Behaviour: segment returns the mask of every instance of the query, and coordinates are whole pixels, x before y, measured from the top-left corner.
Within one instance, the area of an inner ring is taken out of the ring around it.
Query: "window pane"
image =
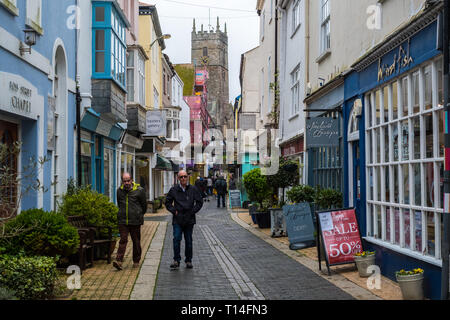
[[[420,167],[422,166],[418,163],[415,163],[411,166],[413,166],[414,174],[414,204],[418,206],[421,206],[421,172]]]
[[[369,93],[366,97],[366,105],[367,103],[366,112],[366,117],[368,117],[368,127],[372,127],[373,126],[372,121],[372,111],[371,100],[371,96]]]
[[[419,159],[421,158],[420,153],[420,118],[418,116],[411,118],[411,120],[412,123],[414,136],[413,137],[414,144],[413,159]]]
[[[411,223],[410,220],[410,210],[408,209],[402,209],[402,215],[404,226],[405,245],[406,248],[410,248],[411,247],[410,234]]]
[[[376,168],[375,171],[376,176],[377,190],[377,200],[380,201],[381,201],[382,197],[381,199],[382,192],[381,189],[381,168]]]
[[[434,140],[433,135],[433,120],[432,113],[427,113],[429,114],[424,115],[425,135],[426,140],[425,143],[425,157],[428,158],[432,158],[433,156],[433,144]]]
[[[393,142],[393,151],[394,161],[399,161],[399,142],[398,127],[398,123],[396,123],[392,126]]]
[[[420,104],[419,85],[419,72],[415,72],[412,76],[412,89],[413,109],[413,113],[415,113],[419,112],[420,108]]]
[[[397,165],[394,165],[393,168],[393,172],[394,186],[394,190],[399,190],[399,170]],[[398,191],[394,193],[394,201],[395,203],[399,203],[399,193]]]
[[[96,7],[95,12],[95,21],[98,22],[104,22],[105,20],[105,7]]]
[[[390,202],[390,184],[389,173],[389,167],[387,166],[384,171],[385,181],[385,200],[383,201]]]
[[[415,217],[415,238],[416,246],[415,250],[421,252],[422,252],[422,212],[420,211],[415,211],[414,215]]]
[[[442,107],[444,105],[443,86],[443,72],[442,59],[440,59],[437,64],[437,72],[438,80],[437,78],[438,88],[438,106]]]
[[[381,226],[381,214],[382,214],[381,210],[381,206],[377,205],[375,205],[375,211],[376,217],[377,229],[376,238],[381,238],[382,227]]]
[[[398,245],[400,244],[400,210],[399,208],[395,208],[394,211],[394,234],[395,232],[394,239],[394,243]]]
[[[409,131],[408,120],[403,120],[402,122],[401,120],[402,138],[402,160],[408,160],[409,158]]]
[[[443,169],[443,162],[439,162],[438,165],[439,177],[438,182],[439,180],[439,190],[438,194],[439,198],[439,208],[443,209],[443,205],[444,189],[443,178],[444,174]]]
[[[380,90],[377,90],[375,94],[375,99],[376,117],[376,124],[380,124],[380,115],[381,99],[381,95]]]
[[[427,245],[425,254],[427,255],[434,256],[435,254],[435,216],[434,212],[426,212],[427,232]]]
[[[372,167],[368,169],[369,174],[368,172],[369,178],[368,176],[369,182],[369,189],[368,200],[374,200],[374,187],[373,173],[374,169]]]
[[[95,72],[99,73],[103,73],[105,70],[105,53],[103,52],[96,52],[95,57]]]
[[[431,65],[428,65],[428,66],[424,68],[424,90],[425,102],[424,107],[425,105],[425,110],[433,108],[432,107],[432,74]]]
[[[394,120],[398,118],[398,87],[397,82],[394,82],[392,85],[392,102],[393,116],[393,120]]]
[[[381,129],[384,131],[384,162],[389,162],[389,143],[390,145],[389,136],[389,128],[390,127],[386,126],[385,127]]]
[[[409,165],[407,164],[403,165],[402,164],[403,179],[402,183],[404,191],[404,199],[403,203],[405,204],[409,204],[410,203],[409,196],[410,192],[409,191]]]
[[[105,34],[104,30],[96,30],[95,33],[95,50],[105,50]]]
[[[408,96],[408,78],[406,77],[402,79],[402,117],[407,116],[409,112],[408,109],[408,103],[409,105]]]
[[[127,72],[127,101],[134,101],[134,69],[128,69]]]
[[[384,117],[384,122],[388,122],[389,118],[389,106],[388,102],[389,98],[388,90],[388,86],[385,86],[383,89],[383,99]]]
[[[424,164],[425,174],[425,182],[424,180],[425,186],[425,197],[426,203],[425,201],[425,206],[430,207],[434,207],[434,167],[433,163],[426,163]]]

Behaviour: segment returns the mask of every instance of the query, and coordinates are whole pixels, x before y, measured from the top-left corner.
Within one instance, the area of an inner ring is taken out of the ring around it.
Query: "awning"
[[[172,171],[177,172],[181,171],[180,170],[180,166],[172,161],[173,160],[169,160],[171,163],[172,167]]]
[[[164,157],[159,155],[160,154],[156,154],[157,156],[157,162],[155,168],[156,169],[170,171],[172,171],[172,166],[170,161]]]

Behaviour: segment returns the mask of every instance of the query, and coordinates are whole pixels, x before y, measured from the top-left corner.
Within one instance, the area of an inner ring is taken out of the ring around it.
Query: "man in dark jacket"
[[[180,247],[183,233],[184,234],[185,244],[185,262],[187,268],[193,268],[192,259],[193,253],[192,236],[194,224],[196,223],[195,214],[203,207],[203,200],[200,191],[194,186],[188,184],[188,174],[182,169],[178,174],[179,184],[171,188],[166,197],[165,206],[173,215],[172,223],[173,227],[173,238],[174,260],[170,267],[172,269],[176,269],[179,267],[181,259],[180,252]]]
[[[144,221],[144,215],[147,210],[147,201],[144,189],[138,184],[134,183],[129,173],[123,173],[122,178],[122,186],[117,191],[117,200],[119,209],[118,214],[118,223],[120,238],[116,259],[113,263],[113,265],[116,269],[121,270],[124,256],[128,240],[128,235],[130,234],[133,244],[133,267],[139,267],[139,263],[141,258],[141,246],[140,242],[141,234],[141,226]]]
[[[227,191],[227,184],[223,177],[224,176],[220,176],[216,182],[215,184],[215,188],[217,192],[217,208],[220,208],[220,201],[222,198],[222,205],[224,208],[226,207],[225,202],[225,198]]]

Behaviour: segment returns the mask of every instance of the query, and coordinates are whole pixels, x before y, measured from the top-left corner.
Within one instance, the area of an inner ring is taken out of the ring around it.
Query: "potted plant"
[[[354,254],[354,260],[356,264],[360,277],[369,277],[372,273],[367,271],[368,267],[372,265],[375,265],[375,251],[361,251],[363,252],[358,252]]]
[[[260,228],[266,228],[270,227],[270,215],[268,209],[270,207],[270,203],[272,195],[269,185],[268,185],[266,176],[262,175],[260,168],[256,168],[246,173],[243,177],[245,189],[247,190],[248,196],[251,201],[257,203],[257,207],[253,214],[255,215],[258,224]],[[269,226],[266,226],[268,220]]]
[[[321,210],[333,209],[342,208],[343,202],[343,197],[341,192],[333,189],[322,189],[318,186],[316,191],[315,193],[314,202],[316,206],[316,209]]]
[[[283,212],[283,207],[286,203],[282,200],[279,201],[274,203],[271,208],[269,208],[271,220],[271,237],[284,236],[286,235],[286,223]]]
[[[403,269],[396,272],[396,278],[401,290],[402,294],[404,300],[421,300],[424,298],[423,287],[423,278],[424,270],[420,268],[415,269],[406,271]]]

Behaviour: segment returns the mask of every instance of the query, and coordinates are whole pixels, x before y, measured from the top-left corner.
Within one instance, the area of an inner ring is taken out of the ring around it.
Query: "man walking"
[[[123,268],[122,264],[128,240],[128,236],[130,233],[133,245],[133,268],[139,267],[139,263],[141,258],[141,246],[140,242],[141,234],[141,226],[144,221],[143,217],[147,210],[147,201],[145,191],[140,185],[133,182],[130,174],[125,172],[122,176],[122,186],[117,191],[117,200],[119,209],[118,214],[118,223],[120,238],[116,259],[113,263],[114,267],[119,270]]]
[[[220,208],[220,202],[222,198],[222,205],[224,208],[226,207],[225,202],[225,198],[227,191],[227,184],[223,177],[224,176],[220,176],[216,182],[215,184],[215,188],[217,192],[217,208]]]
[[[188,176],[185,170],[180,170],[178,176],[179,184],[171,188],[166,197],[165,206],[173,215],[172,223],[173,227],[173,245],[174,255],[173,262],[170,266],[171,269],[178,269],[181,260],[180,249],[182,237],[184,234],[185,244],[185,261],[187,269],[193,268],[192,261],[193,252],[192,237],[194,224],[196,223],[195,214],[203,207],[203,199],[199,190],[194,186],[188,184]]]

